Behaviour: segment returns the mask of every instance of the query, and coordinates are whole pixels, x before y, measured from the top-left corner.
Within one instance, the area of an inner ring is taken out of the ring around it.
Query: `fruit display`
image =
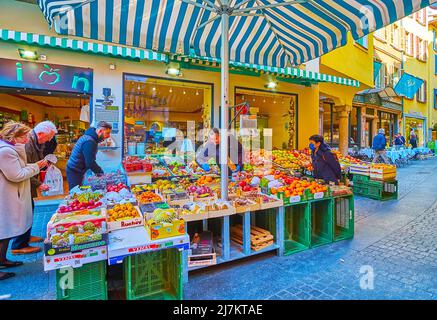
[[[187,176],[191,173],[190,172],[185,166],[170,166],[168,167],[171,172],[174,176]]]
[[[112,222],[116,221],[125,220],[136,218],[140,218],[141,216],[137,209],[130,203],[125,203],[127,204],[118,204],[113,207],[112,208],[107,210],[108,220],[108,222]]]
[[[152,240],[165,238],[177,236],[185,234],[185,220],[180,218],[175,208],[163,209],[159,208],[154,210],[151,214],[148,214],[146,218],[145,225],[150,237]]]
[[[119,192],[123,189],[129,190],[127,189],[129,189],[125,184],[120,182],[121,183],[115,184],[111,184],[106,186],[106,192]]]
[[[135,156],[127,156],[122,162],[123,168],[124,168],[126,172],[133,172],[138,171],[149,172],[153,169],[152,168],[153,163],[146,159],[141,159]]]
[[[295,179],[289,184],[285,185],[278,188],[270,188],[270,193],[274,195],[278,193],[283,193],[285,197],[302,196],[305,194],[305,190],[308,190],[312,194],[328,191],[328,186],[317,183],[319,182],[313,181],[312,182],[305,180]]]
[[[88,201],[82,199],[82,201],[78,199],[74,199],[73,201],[68,201],[64,204],[59,206],[58,210],[56,211],[59,213],[67,213],[71,212],[84,210],[89,209],[93,209],[101,207],[104,204],[100,201],[97,201],[92,199]]]
[[[204,186],[220,182],[220,178],[215,177],[210,175],[203,175],[197,180],[195,184],[198,186]]]
[[[187,189],[188,193],[194,195],[198,198],[202,198],[213,197],[214,195],[214,193],[210,187],[204,186],[200,186],[200,187],[192,185]]]
[[[273,163],[284,169],[296,170],[305,169],[312,172],[312,167],[311,163],[310,156],[301,151],[293,150],[272,150],[272,159]]]
[[[153,165],[152,176],[152,178],[158,178],[167,177],[171,177],[171,174],[165,166],[161,164],[155,164],[157,165]]]
[[[70,246],[95,241],[99,241],[103,239],[103,234],[107,234],[106,221],[106,216],[99,210],[85,210],[78,214],[74,213],[62,214],[54,214],[47,225],[47,237],[45,244],[47,250]]]
[[[153,192],[149,191],[146,191],[142,193],[136,195],[137,201],[140,203],[145,203],[162,202],[163,200],[161,196]]]

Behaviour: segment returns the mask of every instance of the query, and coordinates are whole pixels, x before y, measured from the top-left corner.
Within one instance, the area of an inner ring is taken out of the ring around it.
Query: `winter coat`
[[[37,137],[36,133],[32,129],[29,139],[28,143],[25,144],[25,150],[27,159],[27,163],[32,164],[44,159],[44,144],[42,145],[38,143]],[[42,183],[37,176],[31,178],[30,183],[31,181],[31,192],[32,198],[37,197],[37,189]]]
[[[98,150],[98,143],[101,142],[96,132],[96,128],[91,127],[86,130],[84,134],[76,143],[73,149],[70,157],[67,163],[67,168],[73,172],[80,174],[84,174],[89,169],[96,174],[102,174],[103,171],[96,161],[96,157]]]
[[[375,151],[380,151],[385,150],[387,141],[384,135],[385,134],[379,133],[374,137],[372,147]]]
[[[0,239],[6,239],[15,237],[25,233],[32,225],[33,218],[32,201],[30,189],[30,178],[38,174],[40,170],[37,164],[26,164],[26,155],[24,146],[14,146],[0,140],[0,234]]]
[[[341,167],[337,158],[326,144],[322,143],[318,150],[314,151],[311,156],[312,160],[312,164],[314,171],[314,178],[319,179],[323,179],[326,183],[333,182],[337,183],[341,177]]]

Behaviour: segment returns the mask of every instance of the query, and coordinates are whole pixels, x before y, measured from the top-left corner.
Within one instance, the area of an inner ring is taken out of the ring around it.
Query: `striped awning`
[[[387,25],[437,1],[437,0],[229,0],[229,7],[224,7],[219,0],[38,0],[41,9],[48,22],[61,34],[77,36],[162,52],[188,55],[192,48],[198,56],[220,58],[221,37],[220,32],[220,15],[225,9],[230,15],[230,60],[237,62],[268,66],[283,67],[298,65],[318,57],[346,44],[349,31],[355,40],[375,30]]]
[[[56,47],[58,48],[84,52],[87,53],[91,53],[107,55],[125,58],[144,60],[154,60],[164,62],[168,62],[168,55],[154,52],[149,50],[138,48],[131,48],[124,46],[109,44],[104,44],[91,41],[86,41],[62,37],[57,37],[38,34],[4,29],[0,29],[0,40],[26,43],[32,45]]]
[[[272,74],[280,77],[289,78],[295,78],[317,82],[326,82],[356,87],[360,87],[360,82],[356,80],[332,75],[308,71],[297,68],[288,67],[284,68],[265,66],[253,64],[230,61],[229,64],[231,68],[236,68],[255,71],[267,74]],[[174,55],[170,58],[176,61],[187,62],[214,67],[218,67],[220,64],[220,60],[218,59],[202,57],[187,57]]]

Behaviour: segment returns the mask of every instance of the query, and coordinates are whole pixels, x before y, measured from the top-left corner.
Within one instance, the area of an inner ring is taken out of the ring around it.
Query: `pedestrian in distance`
[[[393,143],[395,147],[396,150],[399,150],[400,148],[405,146],[405,138],[400,134],[402,133],[397,133],[394,138]]]
[[[375,153],[375,155],[373,159],[373,163],[376,163],[377,161],[380,157],[382,158],[384,163],[389,164],[390,162],[386,154],[386,147],[387,141],[385,135],[385,130],[382,128],[378,130],[378,134],[374,137],[372,145],[372,147]]]
[[[410,139],[409,141],[413,149],[416,149],[418,147],[417,142],[417,135],[414,130],[415,129],[411,130],[410,135]]]
[[[39,173],[41,168],[47,167],[47,160],[41,160],[33,164],[28,164],[26,160],[25,144],[28,142],[31,129],[23,124],[15,122],[8,122],[0,132],[0,222],[0,270],[19,266],[24,263],[17,261],[11,261],[7,260],[6,255],[10,240],[23,234],[32,227],[33,219],[33,211],[31,203],[31,178]],[[14,276],[15,273],[0,271],[0,280],[5,280]]]

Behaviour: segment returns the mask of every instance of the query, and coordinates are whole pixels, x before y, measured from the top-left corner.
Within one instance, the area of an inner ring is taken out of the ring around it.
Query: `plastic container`
[[[315,247],[330,243],[333,241],[333,204],[332,206],[333,201],[331,198],[326,200],[322,200],[310,203],[311,213],[311,247]]]
[[[136,154],[139,155],[145,155],[145,143],[137,143],[136,148]]]
[[[108,300],[106,273],[106,260],[97,262],[86,264],[79,268],[67,268],[56,270],[56,278],[57,300]],[[70,279],[73,283],[69,283]]]
[[[333,230],[333,241],[337,241],[346,239],[353,238],[354,234],[354,200],[353,195],[347,195],[349,196],[339,197],[334,199]]]
[[[370,198],[376,200],[384,201],[389,200],[398,199],[398,183],[396,180],[392,181],[385,181],[387,182],[370,180],[366,183],[354,184],[354,194]]]
[[[128,142],[128,155],[135,155],[137,150],[137,144],[134,142]]]
[[[165,249],[161,250],[127,257],[124,262],[124,271],[126,287],[126,296],[127,300],[181,300],[183,296],[182,257],[182,253],[177,249]]]
[[[297,204],[289,206],[285,208],[285,213],[284,244],[284,255],[289,255],[301,251],[308,249],[310,246],[311,237],[310,228],[310,203],[305,203],[303,204]]]

